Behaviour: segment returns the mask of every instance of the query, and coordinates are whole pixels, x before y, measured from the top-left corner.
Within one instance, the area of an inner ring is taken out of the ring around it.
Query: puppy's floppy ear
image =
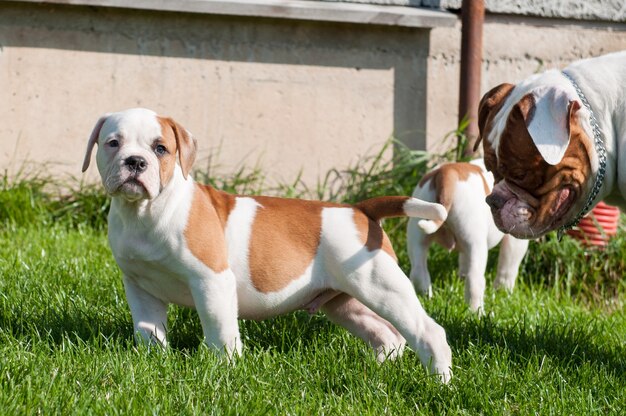
[[[171,127],[174,133],[176,141],[180,164],[184,178],[186,179],[192,167],[196,157],[197,145],[197,141],[191,134],[191,133],[171,118],[166,117],[165,120]]]
[[[108,113],[99,118],[99,119],[96,123],[93,129],[88,142],[82,168],[82,172],[85,172],[88,168],[90,164],[91,155],[94,147],[98,140],[101,129],[104,123],[107,119],[110,113]]]
[[[489,90],[482,98],[479,104],[478,125],[480,134],[475,143],[473,151],[477,150],[484,136],[488,134],[486,130],[488,123],[492,120],[494,115],[501,107],[508,96],[514,88],[514,84],[507,83],[503,83]]]
[[[570,139],[570,119],[580,107],[578,99],[569,92],[559,88],[550,86],[535,88],[532,93],[534,105],[525,120],[528,132],[542,157],[549,165],[556,165],[561,161],[569,145]]]

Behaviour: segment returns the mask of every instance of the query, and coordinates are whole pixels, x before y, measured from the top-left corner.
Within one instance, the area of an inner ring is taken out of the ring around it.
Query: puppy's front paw
[[[205,341],[203,344],[206,349],[219,356],[223,356],[232,364],[236,359],[236,357],[240,357],[242,354],[242,343],[239,338],[235,338],[232,340],[225,344],[219,345],[217,343]]]

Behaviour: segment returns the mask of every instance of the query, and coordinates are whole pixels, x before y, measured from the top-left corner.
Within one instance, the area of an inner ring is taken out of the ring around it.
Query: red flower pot
[[[599,202],[585,217],[583,217],[578,225],[572,229],[567,231],[567,234],[581,241],[583,244],[591,246],[604,247],[612,236],[616,234],[618,227],[620,213],[619,208],[607,205],[603,202]]]

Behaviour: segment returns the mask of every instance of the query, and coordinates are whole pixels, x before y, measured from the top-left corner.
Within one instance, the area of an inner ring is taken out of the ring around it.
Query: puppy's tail
[[[423,219],[423,220],[418,221],[417,225],[425,234],[429,235],[434,233],[440,229],[444,222],[444,220],[427,220]]]
[[[442,187],[441,183],[447,175],[451,173],[456,176],[452,179],[458,180],[456,171],[451,171],[444,167],[449,165],[445,165],[426,174],[419,183],[418,188],[424,189],[428,185],[429,187],[437,190],[435,201],[440,204],[446,213],[444,219],[425,219],[418,221],[417,225],[427,235],[433,234],[441,228],[445,221],[452,205],[453,195],[445,191],[450,188]],[[442,188],[444,191],[440,192]]]
[[[355,207],[365,213],[368,217],[377,222],[383,218],[408,216],[409,217],[418,217],[443,223],[447,217],[448,212],[442,204],[425,201],[414,197],[398,196],[386,196],[368,199],[355,204]]]

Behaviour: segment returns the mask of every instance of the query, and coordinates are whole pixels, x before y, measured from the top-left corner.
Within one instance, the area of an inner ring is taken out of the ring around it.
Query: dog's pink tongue
[[[568,188],[563,188],[563,189],[559,191],[555,204],[552,210],[551,210],[553,214],[558,213],[562,213],[561,210],[563,206],[568,200],[571,194],[571,190]]]

